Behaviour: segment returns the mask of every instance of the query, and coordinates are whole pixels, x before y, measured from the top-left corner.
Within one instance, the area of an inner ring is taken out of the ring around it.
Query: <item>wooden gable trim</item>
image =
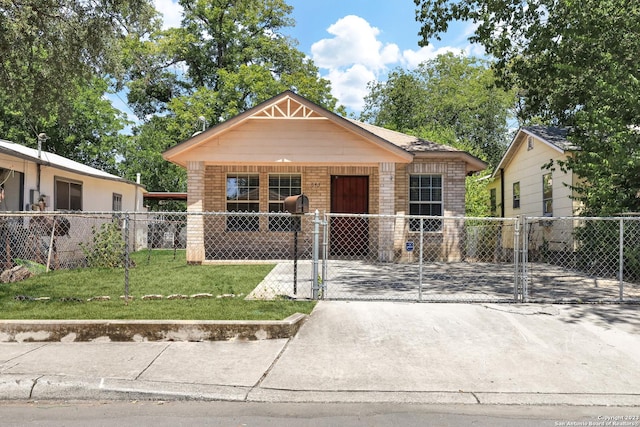
[[[168,149],[162,154],[164,159],[185,167],[181,162],[172,160],[177,156],[210,139],[248,120],[283,119],[328,120],[341,127],[359,135],[377,146],[395,154],[407,162],[412,162],[413,154],[408,152],[394,144],[369,132],[346,119],[290,91],[285,91],[279,95],[258,105],[231,119],[200,133],[195,134],[191,138]]]
[[[302,119],[324,119],[324,117],[320,115],[313,109],[289,97],[287,97],[280,102],[269,105],[251,116],[252,119],[259,119],[263,118],[268,119],[280,118],[295,119],[299,118]]]

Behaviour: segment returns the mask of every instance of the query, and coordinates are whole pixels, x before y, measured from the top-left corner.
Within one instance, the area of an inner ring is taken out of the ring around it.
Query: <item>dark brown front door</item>
[[[331,219],[331,226],[330,247],[332,256],[361,256],[369,253],[368,242],[369,227],[367,218],[349,216],[351,217],[335,217]],[[369,176],[331,176],[331,213],[360,214],[367,214],[369,202]]]

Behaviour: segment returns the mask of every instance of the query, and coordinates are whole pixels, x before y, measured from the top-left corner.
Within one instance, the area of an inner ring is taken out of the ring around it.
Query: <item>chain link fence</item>
[[[523,289],[522,290],[523,300],[529,302],[539,301],[564,302],[599,302],[636,301],[640,300],[640,218],[552,218],[548,217],[532,218],[524,218],[524,240],[523,252],[525,256]]]
[[[87,266],[92,257],[97,257],[95,241],[109,233],[109,227],[124,250],[124,243],[121,238],[121,214],[112,212],[106,213],[62,213],[39,212],[35,213],[6,213],[0,216],[0,261],[4,271],[20,265],[38,265],[44,270],[81,268]]]
[[[253,299],[333,299],[482,302],[640,302],[640,218],[465,218],[369,215],[261,213],[257,212],[191,213],[167,212],[132,213],[116,212],[19,212],[0,216],[0,262],[3,266],[3,281],[9,281],[15,266],[36,265],[43,270],[72,269],[98,265],[124,267],[125,294],[128,290],[130,257],[134,251],[151,257],[159,251],[171,250],[175,254],[194,250],[193,241],[200,242],[201,262],[207,264],[270,264],[272,269],[247,297]]]

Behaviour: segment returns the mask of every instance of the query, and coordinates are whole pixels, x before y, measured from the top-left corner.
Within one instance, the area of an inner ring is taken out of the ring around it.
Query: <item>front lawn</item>
[[[136,265],[129,272],[129,295],[134,297],[127,305],[121,297],[124,293],[124,269],[96,269],[92,268],[54,271],[40,274],[24,281],[12,284],[0,284],[0,319],[126,319],[171,320],[281,320],[297,312],[309,314],[314,306],[315,302],[282,299],[271,301],[249,301],[243,300],[270,271],[274,265],[257,265],[253,264],[200,266],[186,264],[185,251],[178,251],[175,260],[173,251],[155,250],[151,252],[143,251],[131,255]],[[195,294],[212,294],[211,298],[165,299],[170,295],[193,295]],[[162,295],[164,299],[152,300],[141,300],[142,295]],[[89,298],[108,296],[110,301],[87,301]],[[225,294],[224,298],[216,297]],[[43,297],[48,299],[36,300]]]

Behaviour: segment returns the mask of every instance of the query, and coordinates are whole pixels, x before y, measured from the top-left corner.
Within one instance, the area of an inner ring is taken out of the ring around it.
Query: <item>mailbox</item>
[[[284,203],[284,210],[292,214],[301,214],[308,213],[309,209],[309,201],[307,196],[303,194],[290,196],[285,198]]]

